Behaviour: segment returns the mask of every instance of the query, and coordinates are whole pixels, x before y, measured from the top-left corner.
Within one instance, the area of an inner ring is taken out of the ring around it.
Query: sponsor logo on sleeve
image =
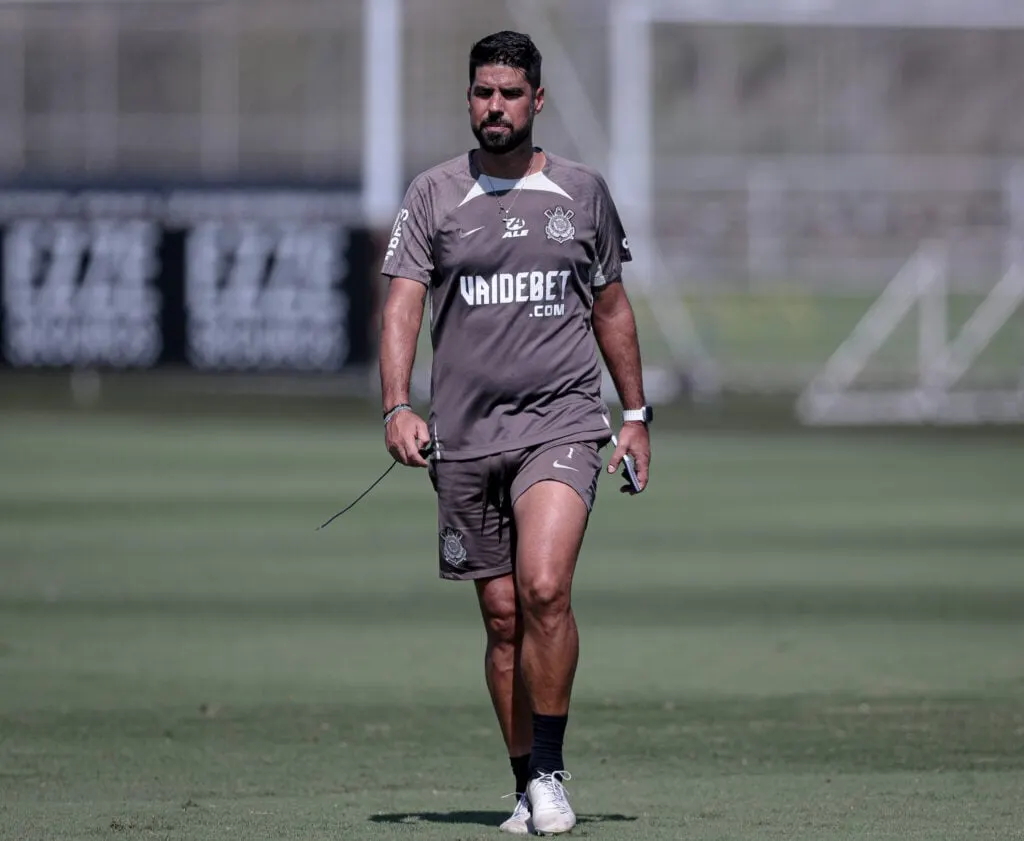
[[[394,225],[385,256],[385,262],[391,260],[395,254],[400,243],[404,228],[404,224],[409,216],[409,212],[406,208],[402,208],[397,217]]]

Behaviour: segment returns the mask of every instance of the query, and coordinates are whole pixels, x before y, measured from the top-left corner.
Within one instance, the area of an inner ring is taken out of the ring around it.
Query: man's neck
[[[528,142],[505,154],[497,155],[481,149],[477,149],[477,165],[483,173],[493,178],[514,179],[522,178],[529,173],[538,171],[543,164],[544,157],[543,152],[535,152],[532,142]]]

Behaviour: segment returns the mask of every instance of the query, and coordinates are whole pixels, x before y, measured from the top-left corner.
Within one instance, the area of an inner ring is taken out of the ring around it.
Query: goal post
[[[797,383],[796,417],[807,425],[939,424],[1024,423],[1024,338],[1014,332],[1015,316],[1024,311],[1024,263],[1013,237],[1024,231],[1024,171],[1018,163],[1008,182],[1012,221],[998,234],[1008,243],[1001,276],[998,269],[970,278],[983,289],[965,295],[946,241],[923,241],[816,375]],[[657,204],[650,76],[656,27],[668,24],[696,27],[732,26],[944,30],[1024,30],[1024,4],[993,0],[964,3],[952,0],[778,0],[609,0],[611,114],[617,115],[611,143],[618,192],[629,197],[644,230],[650,232]],[[900,344],[899,364],[878,378],[871,369],[888,350],[894,335],[904,341],[911,330],[917,330],[913,345]],[[998,348],[997,376],[988,377],[978,368]],[[988,236],[988,232],[963,231],[966,236]]]
[[[925,242],[870,307],[855,328],[798,397],[797,416],[807,425],[932,424],[965,424],[1018,423],[1024,421],[1024,359],[1016,360],[1015,383],[1005,383],[1003,387],[961,385],[970,369],[1024,303],[1024,264],[1016,253],[1008,255],[1006,271],[967,318],[955,336],[949,337],[949,286],[948,257],[945,242]],[[858,388],[857,381],[876,354],[917,306],[918,317],[915,381],[900,389],[873,384]]]
[[[651,196],[651,114],[653,100],[649,36],[643,19],[632,14],[630,4],[610,3],[606,24],[609,64],[607,103],[610,119],[605,120],[573,61],[557,27],[553,25],[547,4],[531,0],[506,0],[505,7],[519,29],[533,33],[545,46],[545,62],[563,95],[550,100],[566,133],[584,158],[604,170],[626,227],[634,260],[628,269],[630,286],[668,355],[657,364],[645,363],[644,372],[649,398],[655,402],[668,401],[680,395],[680,381],[685,380],[695,400],[711,401],[719,396],[721,386],[714,361],[684,300],[677,292],[665,258],[652,231],[653,202]],[[614,389],[606,371],[605,392],[614,399]]]

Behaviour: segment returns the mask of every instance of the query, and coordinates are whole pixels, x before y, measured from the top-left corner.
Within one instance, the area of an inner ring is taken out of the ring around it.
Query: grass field
[[[362,420],[289,417],[286,403],[269,416],[12,410],[0,413],[0,833],[3,839],[471,839],[499,837],[495,826],[510,809],[511,777],[482,682],[482,631],[469,587],[436,579],[434,504],[425,472],[395,471],[351,514],[318,533],[315,526],[362,490],[387,464],[379,430]],[[597,839],[1024,839],[1024,448],[1019,439],[990,435],[898,435],[671,429],[666,423],[657,432],[652,486],[641,499],[620,498],[615,480],[604,479],[575,588],[583,648],[567,742],[571,795],[581,819],[574,836]]]

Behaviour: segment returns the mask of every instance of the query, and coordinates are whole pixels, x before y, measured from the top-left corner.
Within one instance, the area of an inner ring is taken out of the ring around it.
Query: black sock
[[[525,793],[527,783],[529,779],[529,775],[530,753],[525,755],[516,757],[510,757],[510,762],[516,783],[515,791],[517,795],[521,795]]]
[[[562,748],[568,716],[548,715],[533,713],[533,745],[530,763],[530,777],[564,770]]]

